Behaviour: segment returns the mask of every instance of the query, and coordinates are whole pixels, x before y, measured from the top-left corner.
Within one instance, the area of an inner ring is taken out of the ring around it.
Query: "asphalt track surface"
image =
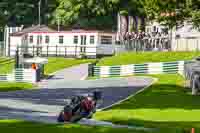
[[[65,81],[58,83],[56,88],[45,88],[37,90],[18,91],[12,92],[4,92],[0,93],[0,119],[19,119],[31,121],[44,122],[51,123],[55,123],[57,118],[58,113],[60,112],[65,104],[67,99],[73,96],[83,94],[87,94],[92,92],[97,89],[102,91],[103,95],[103,103],[99,107],[99,109],[105,108],[119,102],[136,93],[142,89],[150,85],[155,80],[147,77],[130,77],[128,78],[121,78],[103,79],[99,80],[71,81]],[[61,86],[58,84],[62,84]]]

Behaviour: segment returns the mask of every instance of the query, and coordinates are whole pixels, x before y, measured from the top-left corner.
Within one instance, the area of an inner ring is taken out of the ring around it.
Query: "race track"
[[[56,88],[45,88],[37,90],[18,91],[12,92],[8,92],[0,93],[0,119],[20,119],[25,120],[42,122],[55,123],[58,114],[65,104],[66,99],[72,96],[80,94],[84,94],[92,92],[96,89],[102,90],[103,94],[103,102],[99,109],[106,108],[125,99],[131,95],[136,93],[145,87],[149,86],[155,80],[147,77],[130,77],[128,78],[123,78],[103,79],[99,80],[79,81],[58,82]]]

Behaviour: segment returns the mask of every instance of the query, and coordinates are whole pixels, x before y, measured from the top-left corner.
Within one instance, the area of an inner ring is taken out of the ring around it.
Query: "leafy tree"
[[[52,22],[55,24],[56,24],[59,20],[62,25],[70,25],[76,23],[77,23],[81,26],[85,26],[88,27],[96,24],[100,26],[102,25],[106,26],[107,25],[111,26],[113,24],[112,20],[114,16],[114,10],[116,10],[117,6],[114,5],[118,3],[118,0],[58,0],[59,5],[58,6],[54,14],[54,18]]]
[[[194,27],[198,29],[199,31],[200,29],[200,11],[196,10],[192,12],[192,19],[191,19]]]
[[[26,25],[28,26],[34,24],[38,24],[38,4],[39,0],[8,0],[1,0],[0,3],[0,19],[1,17],[0,26],[2,27],[6,25]],[[50,17],[49,14],[51,14],[56,6],[56,4],[55,0],[41,0],[41,11],[42,23],[47,23],[47,19],[51,18]]]
[[[194,27],[200,30],[200,0],[190,0],[190,4],[189,2],[190,6],[188,8],[188,12],[190,12],[190,14],[189,14],[191,19],[190,19],[192,22]]]
[[[141,0],[141,4],[142,2],[144,12],[148,20],[152,20],[156,19],[157,15],[158,17],[159,9],[160,9],[158,5],[158,0]]]
[[[134,15],[138,15],[142,14],[142,5],[136,0],[58,0],[59,5],[58,6],[55,11],[54,16],[52,23],[56,24],[58,21],[63,25],[79,24],[80,26],[87,27],[104,27],[104,28],[108,27],[108,28],[112,27],[116,28],[117,16],[118,12],[124,10],[128,12],[129,14]]]

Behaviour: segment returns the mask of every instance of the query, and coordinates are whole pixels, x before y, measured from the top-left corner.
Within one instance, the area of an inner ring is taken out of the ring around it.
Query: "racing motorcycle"
[[[97,107],[102,103],[102,93],[99,91],[95,91],[90,95],[88,94],[84,96],[83,95],[75,96],[69,99],[68,99],[67,103],[63,109],[59,114],[57,120],[59,122],[70,122],[72,123],[77,122],[84,118],[89,119],[91,119],[93,115],[96,111]]]

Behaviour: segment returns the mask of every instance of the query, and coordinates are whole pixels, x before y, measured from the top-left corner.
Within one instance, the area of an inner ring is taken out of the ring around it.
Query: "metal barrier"
[[[126,40],[120,43],[122,44],[119,44],[123,47],[124,45],[124,49],[127,51],[171,51],[171,46],[168,38],[164,37],[153,37],[149,38],[137,39]]]

